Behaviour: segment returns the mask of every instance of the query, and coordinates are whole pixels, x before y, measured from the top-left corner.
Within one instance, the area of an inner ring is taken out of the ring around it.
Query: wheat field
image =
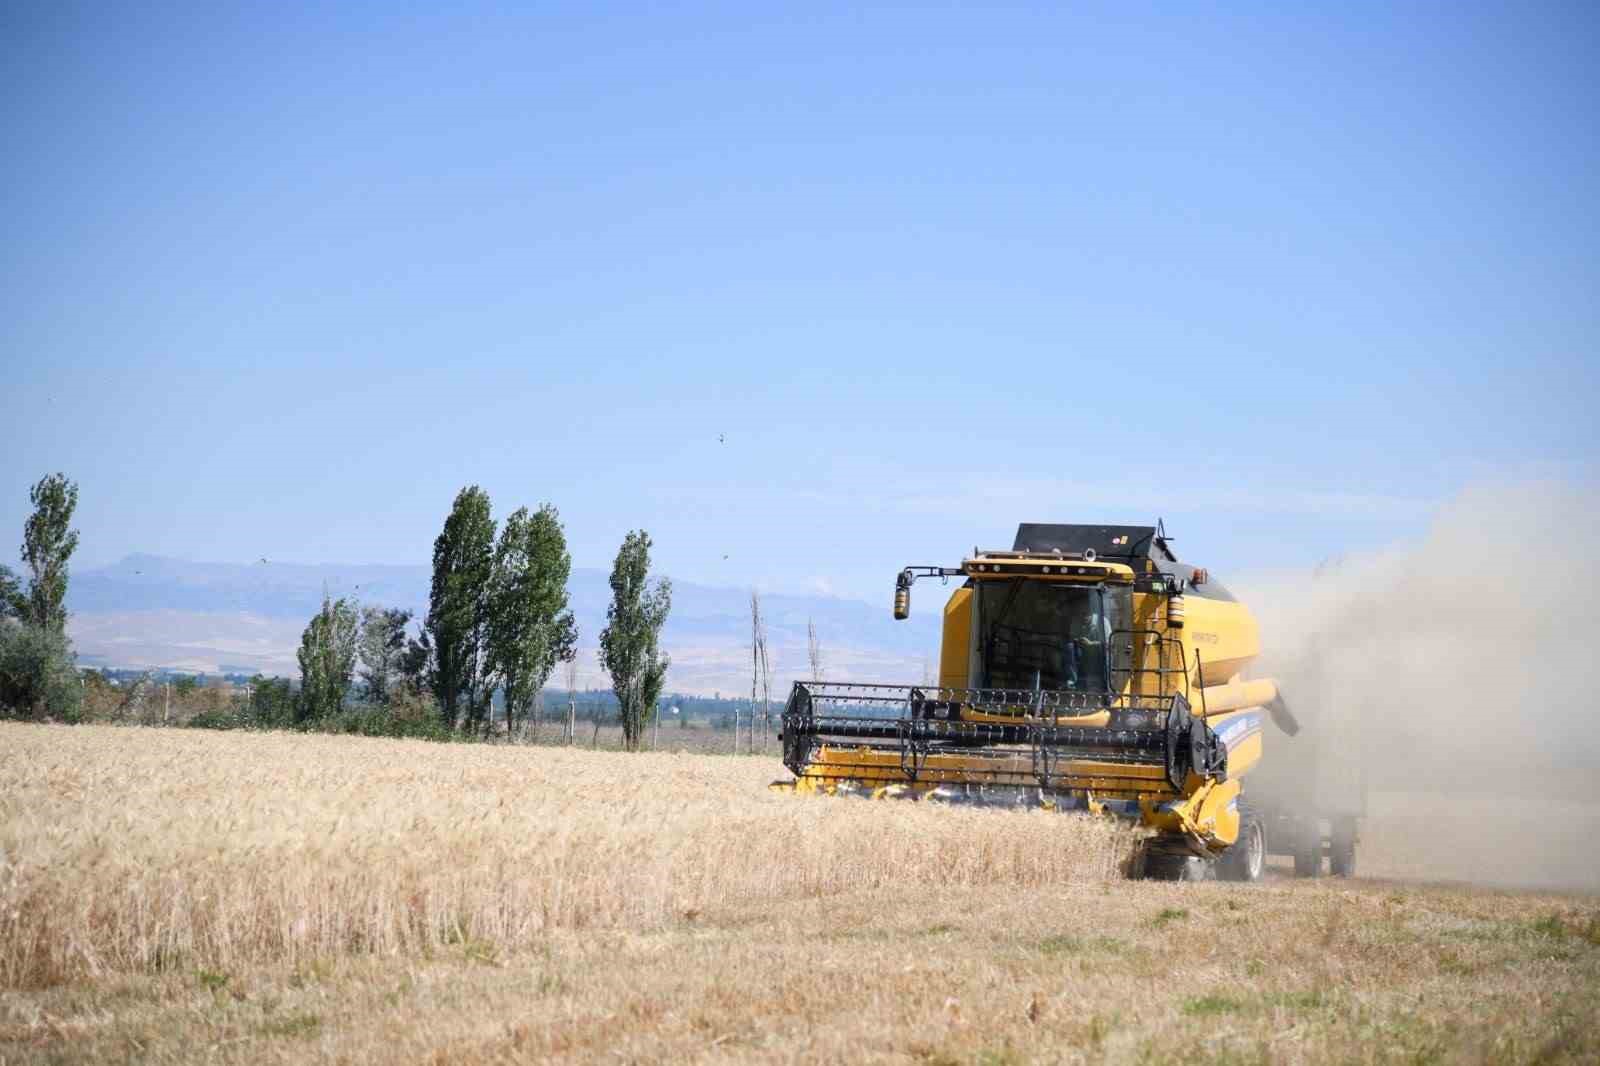
[[[891,818],[859,801],[800,802],[765,789],[782,768],[771,760],[383,741],[287,734],[215,734],[198,731],[8,726],[0,759],[0,833],[7,905],[0,917],[0,981],[15,986],[179,966],[211,968],[357,954],[419,953],[469,941],[516,950],[557,929],[650,928],[726,905],[787,902],[891,885],[1034,889],[1114,877],[1133,836],[1105,821],[905,806]]]
[[[1600,904],[1591,896],[1379,881],[1177,885],[1122,881],[1134,835],[1111,823],[1086,818],[793,797],[765,790],[782,769],[773,758],[597,752],[312,736],[0,724],[0,1062],[846,1062],[949,1063],[1233,1061],[1586,1062],[1600,1055]]]

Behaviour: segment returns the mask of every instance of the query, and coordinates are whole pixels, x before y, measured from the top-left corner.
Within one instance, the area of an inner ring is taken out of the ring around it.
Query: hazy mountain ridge
[[[72,634],[85,665],[174,668],[210,672],[244,667],[282,675],[296,673],[294,653],[302,627],[327,595],[357,599],[364,604],[405,607],[425,614],[431,573],[426,566],[196,562],[138,553],[111,565],[74,573],[68,595]],[[827,675],[867,680],[919,680],[937,654],[939,601],[926,596],[910,622],[894,623],[887,602],[881,605],[828,597],[771,594],[761,597],[777,673],[782,682],[806,672],[806,626],[814,621],[824,646]],[[749,684],[749,591],[742,589],[673,582],[673,607],[662,641],[674,661],[668,686],[685,691],[738,691]],[[606,571],[577,567],[569,580],[572,607],[580,628],[580,677],[595,684],[600,679],[593,652],[611,594]]]

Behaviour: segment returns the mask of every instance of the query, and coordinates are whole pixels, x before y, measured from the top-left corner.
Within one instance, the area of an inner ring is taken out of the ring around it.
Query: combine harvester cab
[[[795,779],[775,786],[797,791],[1115,814],[1135,819],[1155,831],[1142,856],[1147,877],[1260,879],[1266,853],[1264,822],[1241,795],[1241,781],[1261,759],[1264,720],[1270,713],[1291,734],[1295,727],[1271,680],[1244,680],[1244,670],[1260,651],[1256,625],[1248,611],[1203,571],[1178,562],[1161,527],[1023,524],[1010,551],[976,551],[958,567],[908,567],[896,579],[895,618],[909,616],[911,587],[920,577],[965,578],[945,605],[938,686],[796,682],[783,715],[783,758]]]

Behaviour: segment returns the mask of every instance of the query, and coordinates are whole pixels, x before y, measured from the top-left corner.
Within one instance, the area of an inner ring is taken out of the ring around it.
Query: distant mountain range
[[[70,631],[83,666],[156,667],[210,673],[239,672],[296,675],[295,649],[307,620],[319,608],[324,594],[425,613],[430,582],[428,567],[361,564],[311,566],[260,560],[252,564],[205,563],[137,553],[110,566],[73,573],[69,590]],[[807,671],[807,620],[814,622],[824,649],[824,676],[865,681],[919,682],[937,658],[940,605],[936,597],[923,597],[911,621],[894,623],[887,600],[881,605],[836,598],[774,594],[761,597],[775,672],[774,694]],[[748,590],[673,582],[673,606],[662,640],[673,661],[667,685],[671,691],[732,695],[750,689],[750,619]],[[579,685],[603,685],[594,653],[611,595],[606,571],[575,568],[568,585],[580,630]]]

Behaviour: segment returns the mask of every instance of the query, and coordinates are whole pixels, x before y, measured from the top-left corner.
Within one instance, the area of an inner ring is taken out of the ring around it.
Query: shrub
[[[63,633],[17,621],[0,621],[0,708],[12,715],[32,719],[52,718],[75,722],[80,714],[82,690],[70,641]]]
[[[307,724],[308,731],[383,737],[447,740],[455,739],[458,734],[444,726],[437,716],[417,717],[395,714],[390,707],[383,705],[363,704],[352,707]]]

